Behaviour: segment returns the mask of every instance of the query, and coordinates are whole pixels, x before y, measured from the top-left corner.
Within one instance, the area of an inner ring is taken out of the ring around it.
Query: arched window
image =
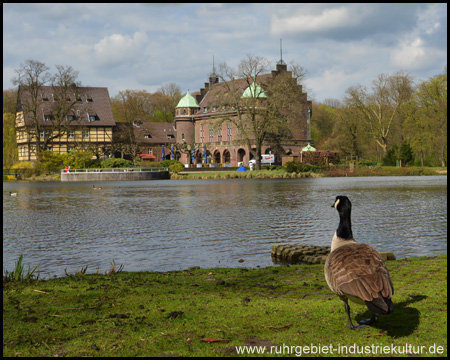
[[[229,163],[231,162],[231,158],[230,153],[228,150],[225,150],[223,153],[224,164],[225,163]]]
[[[217,149],[214,153],[214,162],[218,164],[221,163],[221,158],[220,153]]]
[[[244,156],[245,158],[246,153],[244,149],[239,149],[238,152],[238,162],[240,162],[244,161]]]

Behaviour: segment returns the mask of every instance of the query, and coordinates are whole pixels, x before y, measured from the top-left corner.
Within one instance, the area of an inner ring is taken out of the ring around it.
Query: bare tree
[[[158,90],[158,92],[167,96],[170,98],[169,107],[170,105],[170,112],[172,115],[172,122],[175,115],[175,109],[178,103],[182,97],[181,90],[180,86],[178,84],[171,82],[172,83],[163,84]],[[164,114],[165,113],[169,112],[163,110]]]
[[[413,91],[412,79],[409,75],[399,72],[391,76],[384,74],[379,75],[372,83],[372,93],[369,93],[366,88],[360,85],[351,87],[346,90],[346,104],[357,109],[364,115],[363,118],[367,129],[371,136],[382,149],[384,154],[386,154],[388,144],[388,140],[394,121],[398,120],[402,106],[411,98]]]
[[[256,161],[256,169],[260,169],[261,163],[261,148],[266,141],[275,145],[290,136],[293,125],[303,126],[306,101],[306,94],[302,93],[300,83],[306,71],[300,66],[293,66],[293,71],[280,72],[275,74],[266,74],[270,68],[270,62],[266,59],[248,54],[246,59],[242,60],[236,70],[224,64],[219,66],[219,77],[222,81],[216,106],[234,110],[225,113],[218,125],[226,121],[234,123],[238,130],[242,140],[253,154]],[[247,90],[243,94],[243,89]]]
[[[18,95],[20,99],[18,103],[19,109],[22,109],[24,118],[31,120],[28,123],[25,121],[29,134],[36,136],[38,140],[42,126],[40,120],[42,116],[40,112],[42,103],[42,99],[40,95],[41,88],[47,84],[50,79],[49,67],[43,63],[35,60],[28,59],[15,70],[17,76],[12,79],[12,83],[18,87]],[[36,151],[38,154],[41,150],[40,142],[36,141]]]
[[[55,139],[64,136],[67,132],[68,125],[77,118],[74,110],[79,98],[76,80],[78,73],[70,66],[57,65],[55,74],[51,75],[48,68],[44,63],[34,60],[27,60],[16,71],[17,76],[12,80],[14,85],[18,85],[19,107],[23,112],[25,127],[30,139],[34,137],[36,140],[36,154],[46,149],[51,142]],[[44,94],[43,89],[49,81],[51,84],[51,93],[52,99],[48,99],[50,94]]]
[[[80,95],[78,89],[80,87],[80,83],[76,81],[79,73],[70,66],[56,65],[57,72],[51,77],[52,95],[53,99],[50,103],[49,114],[49,119],[47,122],[46,127],[48,131],[43,141],[43,149],[54,139],[59,138],[67,134],[69,126],[76,121],[79,117],[75,110],[76,105],[81,101]]]

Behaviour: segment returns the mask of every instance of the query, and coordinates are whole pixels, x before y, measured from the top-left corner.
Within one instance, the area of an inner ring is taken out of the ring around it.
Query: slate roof
[[[137,125],[134,125],[133,128],[136,141],[139,144],[176,144],[176,130],[173,123],[142,122]]]
[[[215,106],[218,102],[219,93],[223,93],[226,92],[226,88],[225,84],[229,82],[222,82],[214,84],[210,87],[208,91],[203,98],[200,103],[200,110],[195,115],[207,114],[211,114],[211,108]],[[234,80],[234,86],[241,90],[242,95],[249,85],[246,78]],[[271,74],[259,75],[256,82],[264,89],[264,81],[271,77]],[[204,108],[207,106],[208,110],[205,114]],[[252,85],[252,83],[249,84]]]
[[[74,107],[73,115],[77,116],[77,119],[70,122],[71,125],[80,125],[93,127],[100,126],[114,126],[115,124],[108,89],[105,87],[78,87],[78,100]],[[51,115],[54,104],[52,95],[54,91],[53,86],[44,86],[40,88],[39,96],[42,101],[39,110],[43,114],[40,118],[42,124],[45,126],[44,115]],[[26,102],[26,97],[29,96],[27,92],[19,92],[22,101],[18,103],[18,111],[23,110],[21,103]],[[25,123],[30,124],[33,120],[25,113]],[[95,116],[95,121],[89,121],[89,116]],[[75,99],[75,94],[71,94],[71,101]]]

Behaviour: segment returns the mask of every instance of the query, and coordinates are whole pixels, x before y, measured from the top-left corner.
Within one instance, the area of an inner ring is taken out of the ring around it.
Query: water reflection
[[[274,243],[329,245],[338,222],[337,214],[331,207],[336,195],[345,194],[352,199],[354,235],[357,241],[367,242],[381,251],[392,251],[399,257],[446,253],[447,217],[446,176],[434,177],[326,178],[317,179],[253,180],[221,180],[110,182],[97,183],[103,190],[93,191],[91,182],[69,183],[4,183],[3,226],[3,256],[4,268],[11,270],[22,252],[25,262],[35,266],[39,262],[44,276],[63,275],[66,268],[70,273],[88,264],[91,270],[98,267],[105,272],[114,258],[116,264],[124,264],[126,271],[152,270],[159,271],[183,269],[190,266],[215,267],[223,266],[250,267],[272,265],[270,250]],[[8,197],[9,191],[18,192],[17,198]],[[245,259],[244,263],[237,262],[241,258]]]

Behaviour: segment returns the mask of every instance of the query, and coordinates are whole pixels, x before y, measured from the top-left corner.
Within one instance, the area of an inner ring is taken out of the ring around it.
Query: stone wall
[[[61,181],[110,181],[151,180],[157,180],[171,178],[167,171],[158,172],[108,172],[104,173],[100,172],[91,172],[87,173],[79,172],[61,173]]]
[[[330,246],[321,246],[299,245],[275,244],[272,248],[272,259],[274,263],[295,264],[324,264],[331,248]],[[392,252],[380,252],[381,257],[385,260],[395,260],[396,258]]]

